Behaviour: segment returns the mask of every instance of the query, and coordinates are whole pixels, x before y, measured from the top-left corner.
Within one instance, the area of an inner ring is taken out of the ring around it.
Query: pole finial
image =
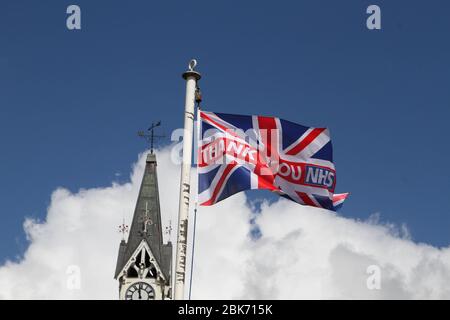
[[[194,59],[191,59],[188,65],[188,69],[185,73],[184,71],[183,75],[182,75],[185,80],[192,77],[196,79],[194,80],[200,80],[201,76],[202,75],[198,72],[194,70],[198,63],[196,59],[192,58]]]
[[[197,65],[197,60],[195,59],[191,59],[188,66],[189,70],[190,71],[194,71],[194,70]]]

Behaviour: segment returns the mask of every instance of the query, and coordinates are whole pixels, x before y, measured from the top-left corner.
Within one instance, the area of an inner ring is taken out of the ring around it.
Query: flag
[[[200,205],[207,206],[212,205],[234,194],[245,190],[256,189],[266,189],[301,204],[336,211],[342,204],[349,193],[334,194],[336,183],[336,173],[333,161],[331,140],[328,129],[307,127],[282,119],[272,117],[237,115],[199,111],[200,125],[198,153],[198,200]]]

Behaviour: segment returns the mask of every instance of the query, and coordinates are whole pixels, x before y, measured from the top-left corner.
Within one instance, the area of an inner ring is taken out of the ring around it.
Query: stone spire
[[[161,217],[157,173],[157,164],[155,154],[151,153],[147,155],[145,170],[141,184],[127,243],[123,239],[120,244],[115,274],[115,278],[126,277],[130,277],[129,270],[132,266],[136,265],[135,261],[137,248],[141,246],[144,240],[152,253],[148,254],[155,260],[153,264],[158,266],[165,280],[165,286],[170,286],[172,247],[172,243],[163,244],[163,239]]]

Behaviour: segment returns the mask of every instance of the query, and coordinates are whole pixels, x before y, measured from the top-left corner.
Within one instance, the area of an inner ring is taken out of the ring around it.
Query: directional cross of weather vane
[[[148,133],[146,133],[143,131],[139,131],[138,134],[141,137],[147,140],[147,141],[150,145],[150,150],[152,155],[153,154],[154,144],[154,140],[156,139],[166,137],[163,135],[155,135],[154,132],[155,128],[160,126],[161,125],[161,121],[157,121],[156,124],[154,121],[151,126],[147,129]]]

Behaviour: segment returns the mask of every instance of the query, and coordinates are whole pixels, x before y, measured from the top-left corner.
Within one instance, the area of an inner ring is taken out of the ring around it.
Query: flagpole
[[[201,125],[200,108],[200,104],[202,100],[201,93],[199,88],[197,85],[196,91],[196,95],[195,100],[197,104],[196,113],[196,142],[194,145],[198,149],[196,150],[197,154],[195,158],[196,160],[196,174],[198,180],[199,174],[199,166],[198,151],[201,147]],[[190,278],[188,299],[191,300],[192,287],[194,267],[194,260],[195,248],[196,234],[197,212],[199,203],[198,202],[199,198],[198,187],[198,182],[195,189],[196,191],[196,196],[195,200],[193,229],[192,246],[191,261]]]
[[[192,151],[193,133],[195,99],[196,83],[201,77],[200,73],[193,71],[197,63],[195,59],[192,59],[189,64],[189,70],[183,73],[183,77],[186,81],[186,92],[185,103],[184,126],[183,149],[179,201],[179,209],[176,256],[174,296],[174,300],[184,300],[184,295],[186,256],[188,229],[189,204],[190,196],[190,178]]]

